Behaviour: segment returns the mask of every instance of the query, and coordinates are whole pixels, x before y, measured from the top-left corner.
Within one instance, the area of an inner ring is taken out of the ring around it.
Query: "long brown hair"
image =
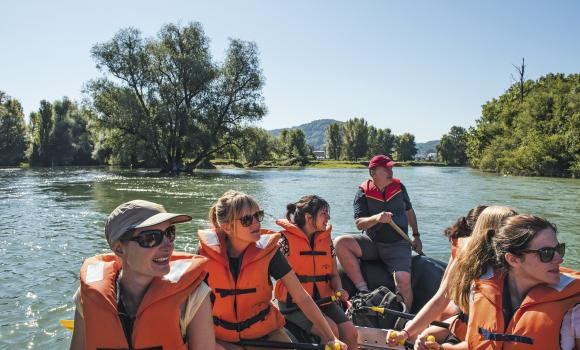
[[[479,216],[488,206],[484,205],[480,205],[471,209],[466,216],[459,217],[453,225],[449,227],[444,230],[444,235],[451,241],[458,238],[463,237],[467,237],[471,235],[473,231],[476,222]]]
[[[242,192],[233,190],[229,190],[225,192],[209,210],[208,218],[213,229],[219,232],[225,232],[223,229],[223,224],[229,224],[239,217],[243,210],[248,209],[255,211],[259,210],[260,206],[254,198]]]
[[[557,234],[557,227],[544,218],[532,215],[517,215],[507,219],[498,232],[492,237],[492,243],[496,256],[496,265],[504,268],[509,269],[509,265],[504,256],[509,253],[519,256],[523,256],[522,251],[527,249],[530,243],[539,232],[545,229],[551,229]]]
[[[510,217],[518,214],[514,209],[504,206],[490,206],[481,213],[475,224],[472,235],[463,252],[457,262],[455,273],[451,274],[449,297],[463,310],[467,310],[469,306],[469,298],[471,285],[473,281],[484,273],[489,265],[496,266],[496,255],[492,244],[491,239],[496,230],[498,230],[504,220]]]

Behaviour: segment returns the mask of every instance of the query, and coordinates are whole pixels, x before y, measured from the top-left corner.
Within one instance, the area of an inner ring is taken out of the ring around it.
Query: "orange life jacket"
[[[230,270],[226,244],[224,235],[213,230],[202,230],[197,233],[200,240],[200,254],[209,258],[208,269],[208,284],[212,290],[213,298],[213,316],[216,338],[228,342],[236,342],[242,339],[257,339],[283,327],[285,323],[284,318],[277,308],[272,304],[272,285],[269,274],[269,264],[274,255],[278,250],[278,242],[281,235],[273,231],[262,230],[261,239],[247,248],[244,252],[238,277],[236,282]]]
[[[313,297],[315,284],[320,298],[330,297],[334,294],[330,284],[330,280],[333,269],[333,258],[331,254],[331,233],[332,227],[329,225],[326,231],[315,233],[314,243],[314,247],[311,247],[309,238],[300,228],[286,220],[282,219],[275,222],[285,229],[280,233],[285,236],[288,242],[289,250],[288,261],[292,267],[305,290]],[[284,284],[279,281],[276,283],[275,294],[276,299],[288,306],[293,306],[291,298]]]
[[[473,300],[470,306],[470,316],[467,335],[470,350],[487,349],[512,349],[533,350],[560,349],[560,330],[563,318],[566,312],[580,301],[580,272],[561,267],[560,283],[556,286],[538,285],[530,290],[506,327],[502,310],[503,306],[502,296],[505,279],[505,273],[500,270],[490,271],[476,281],[475,286]]]
[[[452,248],[451,254],[454,259],[458,259],[462,254],[468,242],[470,237],[460,237],[458,238],[453,238],[451,244],[451,250]]]
[[[143,349],[159,347],[165,349],[187,349],[187,345],[184,341],[179,324],[180,314],[180,305],[185,304],[189,296],[204,278],[206,274],[205,270],[206,258],[200,256],[182,253],[175,253],[171,256],[170,263],[171,269],[169,273],[161,278],[154,278],[147,290],[139,306],[132,332],[132,349]],[[129,347],[121,322],[118,316],[116,287],[118,274],[122,267],[121,260],[115,255],[111,253],[88,258],[84,263],[80,272],[81,288],[80,301],[83,307],[86,349],[128,349]]]

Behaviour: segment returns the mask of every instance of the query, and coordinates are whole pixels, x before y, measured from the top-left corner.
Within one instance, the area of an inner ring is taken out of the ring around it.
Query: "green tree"
[[[281,131],[280,136],[280,143],[282,147],[282,153],[285,157],[289,159],[298,158],[305,161],[312,152],[310,148],[307,144],[304,132],[299,129],[295,128],[293,129],[285,129]]]
[[[248,166],[255,166],[265,161],[272,159],[272,153],[275,146],[275,141],[273,136],[266,130],[261,128],[252,127],[244,130],[243,133],[243,138],[240,146],[243,157]]]
[[[0,90],[0,166],[10,166],[19,165],[24,157],[27,145],[25,124],[23,111],[20,102],[12,98]]]
[[[416,144],[414,135],[407,133],[402,134],[396,137],[395,146],[395,158],[400,161],[406,161],[413,160],[417,152]]]
[[[367,121],[363,118],[354,118],[347,121],[344,125],[343,130],[344,134],[343,141],[344,139],[343,148],[347,159],[356,161],[366,155],[368,148],[368,130]]]
[[[512,85],[505,93],[483,105],[481,117],[476,121],[476,126],[469,130],[467,145],[467,153],[470,165],[483,170],[518,175],[563,176],[580,176],[580,87],[580,74],[549,74],[536,80],[519,81]]]
[[[343,134],[341,125],[337,123],[328,125],[326,129],[325,137],[326,149],[327,156],[328,158],[337,160],[340,159],[342,152],[343,138]]]
[[[50,136],[53,130],[53,107],[51,103],[45,100],[41,100],[38,112],[32,113],[30,118],[31,122],[32,144],[32,152],[30,158],[30,165],[51,165]]]
[[[436,147],[439,159],[449,165],[465,165],[467,161],[466,149],[467,145],[467,132],[464,128],[457,126],[453,126],[448,134],[443,135],[440,142]]]
[[[375,155],[380,154],[392,154],[394,144],[395,140],[395,135],[392,134],[390,128],[382,129],[378,129],[373,126],[369,126],[368,131],[368,146],[367,157],[371,158]]]
[[[108,42],[93,46],[92,54],[101,70],[112,75],[115,79],[102,78],[91,81],[88,85],[87,91],[92,99],[97,121],[107,128],[115,129],[138,140],[146,146],[162,170],[170,172],[202,166],[207,163],[212,155],[223,150],[241,136],[240,131],[244,124],[261,119],[265,112],[261,91],[263,79],[259,64],[256,44],[232,39],[222,66],[213,62],[209,50],[209,41],[199,23],[192,23],[184,27],[169,24],[162,27],[157,37],[144,40],[137,29],[130,28],[121,30]],[[190,163],[185,166],[186,158]]]

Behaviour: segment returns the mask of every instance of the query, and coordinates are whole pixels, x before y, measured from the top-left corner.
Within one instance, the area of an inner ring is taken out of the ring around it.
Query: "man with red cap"
[[[358,229],[362,230],[364,234],[360,235],[347,235],[337,238],[335,242],[336,254],[344,270],[360,292],[368,292],[368,287],[362,275],[358,259],[365,260],[381,260],[393,275],[396,287],[403,298],[407,309],[411,309],[413,298],[411,283],[411,245],[392,228],[389,223],[393,222],[407,234],[410,225],[413,233],[412,245],[414,250],[421,251],[422,246],[415,213],[413,209],[406,189],[399,179],[393,178],[393,167],[396,163],[387,155],[376,155],[371,160],[368,167],[371,179],[364,181],[359,187],[353,203],[355,223]]]

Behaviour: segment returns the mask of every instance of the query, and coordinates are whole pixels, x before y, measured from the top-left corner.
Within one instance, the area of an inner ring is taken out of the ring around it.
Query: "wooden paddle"
[[[388,223],[398,234],[408,242],[410,243],[412,247],[413,247],[411,239],[408,236],[402,229],[391,220]],[[421,249],[414,249],[419,255],[424,256],[425,256]]]

